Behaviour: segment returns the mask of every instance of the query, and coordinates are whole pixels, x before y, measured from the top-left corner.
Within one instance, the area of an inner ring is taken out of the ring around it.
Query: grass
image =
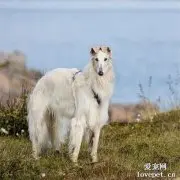
[[[137,179],[137,172],[146,172],[143,167],[147,163],[167,163],[167,170],[163,173],[176,173],[176,177],[180,177],[180,111],[177,110],[166,113],[161,113],[155,116],[152,122],[145,122],[137,124],[120,124],[116,123],[105,126],[102,130],[99,147],[99,162],[95,164],[91,164],[89,155],[85,144],[83,144],[79,157],[79,165],[77,166],[73,165],[68,158],[66,145],[62,148],[62,152],[58,155],[50,151],[38,161],[34,160],[31,155],[31,145],[28,139],[24,138],[17,138],[10,136],[0,136],[0,179],[46,179],[50,180],[63,179],[69,180],[91,179],[96,180],[107,179],[130,180]]]

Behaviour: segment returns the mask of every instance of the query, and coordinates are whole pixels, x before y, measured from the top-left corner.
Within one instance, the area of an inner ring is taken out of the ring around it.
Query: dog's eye
[[[105,58],[104,57],[104,61],[107,61],[109,59]]]
[[[95,58],[95,61],[98,61],[98,58]]]

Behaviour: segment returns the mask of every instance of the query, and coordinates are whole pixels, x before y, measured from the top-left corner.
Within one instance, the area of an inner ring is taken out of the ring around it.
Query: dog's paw
[[[34,154],[32,155],[35,160],[39,160],[41,157],[37,155]]]
[[[92,163],[97,163],[98,161],[98,160],[97,156],[93,156],[92,159]]]

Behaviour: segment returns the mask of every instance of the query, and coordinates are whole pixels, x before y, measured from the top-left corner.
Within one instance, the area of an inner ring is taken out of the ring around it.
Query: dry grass
[[[80,179],[122,179],[129,179],[130,180],[137,179],[137,172],[142,171],[143,173],[145,163],[167,163],[167,169],[165,173],[172,172],[176,173],[176,176],[180,176],[180,111],[171,111],[171,112],[156,115],[151,123],[147,122],[136,124],[121,124],[115,123],[105,126],[101,134],[99,149],[99,163],[95,164],[91,164],[89,155],[85,144],[83,144],[79,158],[79,166],[74,166],[70,161],[67,154],[67,149],[65,145],[63,148],[61,154],[57,155],[50,151],[39,161],[35,161],[31,156],[31,145],[29,140],[22,138],[4,137],[0,136],[0,179],[53,179],[73,179],[71,180]]]

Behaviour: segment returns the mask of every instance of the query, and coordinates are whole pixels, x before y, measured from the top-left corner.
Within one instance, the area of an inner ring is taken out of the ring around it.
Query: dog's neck
[[[99,76],[95,71],[91,63],[86,66],[83,72],[89,86],[93,93],[95,98],[96,98],[97,102],[101,103],[104,99],[108,99],[107,100],[111,97],[113,90],[114,78],[114,74],[113,69],[109,70],[107,73],[102,76]]]

